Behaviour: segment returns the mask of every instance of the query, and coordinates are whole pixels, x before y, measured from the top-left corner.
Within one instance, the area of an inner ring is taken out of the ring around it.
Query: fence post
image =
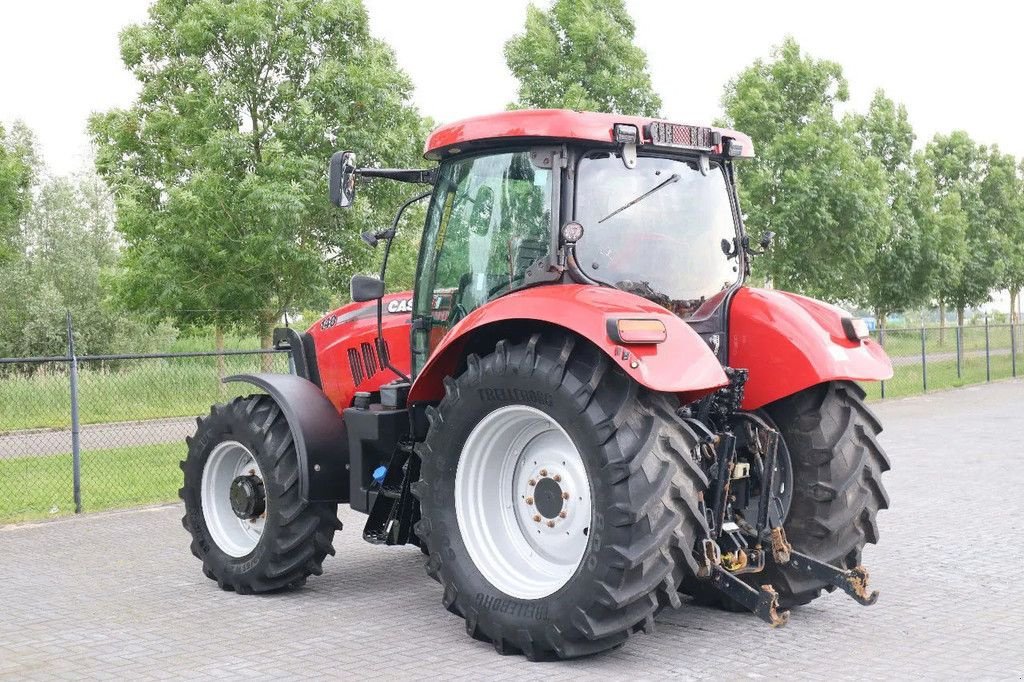
[[[78,364],[74,347],[72,317],[69,310],[66,314],[67,338],[67,354],[70,361],[70,386],[71,420],[72,459],[73,473],[73,493],[76,515],[82,512],[81,486],[81,468],[80,431],[78,401]]]
[[[926,336],[925,329],[922,325],[920,332],[921,344],[922,377],[923,392],[927,392],[927,379],[926,356]]]
[[[1011,362],[1012,376],[1016,378],[1016,338],[1015,327],[1011,319],[1010,330],[1011,354]]]
[[[879,331],[879,345],[884,349],[884,337],[885,331],[884,327],[880,327],[878,331]],[[885,380],[882,380],[880,384],[881,396],[880,394],[881,399],[885,399]]]
[[[985,320],[985,338],[986,360],[986,382],[991,382],[990,353],[989,316],[986,313]]]
[[[956,357],[957,377],[962,379],[962,327],[958,324],[956,328]]]

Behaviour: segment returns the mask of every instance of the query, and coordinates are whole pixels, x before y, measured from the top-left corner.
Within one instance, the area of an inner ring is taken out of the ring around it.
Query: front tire
[[[334,531],[341,528],[335,503],[306,503],[299,497],[299,464],[290,428],[278,405],[267,395],[254,395],[223,405],[214,405],[208,417],[200,418],[195,436],[188,439],[188,456],[181,464],[185,484],[178,493],[186,506],[182,524],[192,537],[191,553],[203,562],[203,573],[223,589],[248,594],[301,586],[309,575],[321,575],[324,558],[335,553],[332,543]]]
[[[670,398],[646,391],[610,362],[601,350],[572,336],[536,334],[522,343],[499,342],[494,352],[484,357],[468,356],[465,373],[446,383],[446,396],[430,415],[430,429],[418,452],[422,460],[421,479],[413,488],[421,503],[422,518],[416,530],[428,549],[427,572],[441,583],[445,608],[465,619],[468,634],[492,643],[500,654],[522,653],[532,660],[584,656],[620,645],[635,631],[651,629],[660,603],[679,603],[677,588],[686,569],[696,567],[690,548],[706,527],[697,502],[708,482],[692,457],[697,438],[673,413]]]

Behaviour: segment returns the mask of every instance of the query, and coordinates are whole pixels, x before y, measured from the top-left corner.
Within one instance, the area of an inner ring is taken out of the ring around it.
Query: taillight
[[[609,337],[615,342],[625,344],[655,344],[663,342],[667,339],[667,329],[661,320],[648,318],[625,319],[609,320],[607,327]]]

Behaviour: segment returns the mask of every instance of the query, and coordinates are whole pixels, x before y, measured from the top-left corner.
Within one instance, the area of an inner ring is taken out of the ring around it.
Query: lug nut
[[[536,481],[534,479],[530,479],[528,482],[529,487],[530,486],[534,486],[536,485]]]
[[[534,502],[534,498],[532,497],[527,497],[525,500],[526,504],[528,505],[532,505]]]
[[[563,500],[568,500],[570,497],[570,493],[566,491],[563,491],[561,496]]]
[[[554,520],[549,520],[547,523],[548,528],[552,528],[556,525],[555,524]]]
[[[567,517],[567,512],[563,510],[559,512],[558,516],[563,519]]]
[[[557,474],[556,473],[553,477],[553,480],[556,482],[560,482],[561,480],[561,476]]]
[[[541,469],[540,472],[539,472],[542,477],[546,477],[548,475],[548,471],[545,469]]]
[[[542,517],[538,514],[537,514],[533,516],[533,519],[534,521],[539,523],[542,519]]]

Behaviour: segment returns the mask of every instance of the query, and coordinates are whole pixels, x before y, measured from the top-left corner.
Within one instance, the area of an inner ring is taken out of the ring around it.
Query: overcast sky
[[[980,1],[968,2],[794,2],[736,1],[726,4],[643,0],[628,1],[637,25],[637,42],[647,52],[655,87],[664,100],[664,117],[681,122],[709,123],[718,113],[723,83],[790,33],[811,54],[841,62],[850,83],[853,107],[863,109],[878,86],[907,106],[920,144],[936,133],[963,127],[977,140],[1024,157],[1022,15],[1017,3]],[[148,0],[0,0],[0,122],[21,118],[38,133],[46,161],[54,173],[73,172],[87,160],[86,119],[90,112],[130,104],[137,90],[133,78],[121,68],[116,35],[124,25],[145,19]],[[439,122],[499,110],[514,97],[515,84],[504,65],[501,48],[509,36],[522,28],[527,1],[437,0],[366,0],[375,34],[390,42],[416,86],[416,105]]]

